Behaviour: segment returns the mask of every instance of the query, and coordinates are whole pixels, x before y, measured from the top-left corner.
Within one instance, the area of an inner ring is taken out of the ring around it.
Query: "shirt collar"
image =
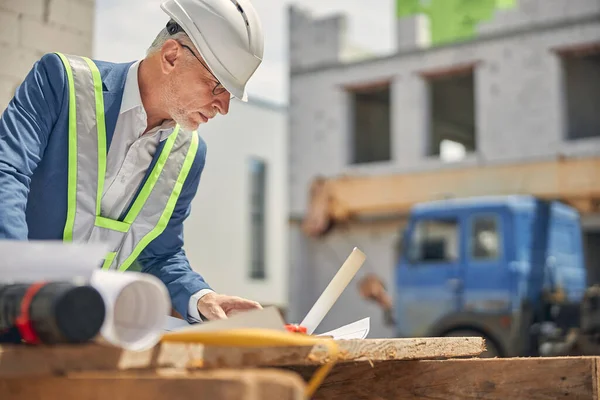
[[[138,74],[139,66],[141,61],[137,61],[131,65],[127,74],[123,95],[120,112],[122,114],[135,108],[139,107],[143,108],[139,86],[138,78]]]
[[[139,66],[142,60],[138,60],[130,66],[127,75],[120,110],[120,115],[137,108],[142,114],[145,121],[146,116],[146,112],[142,102],[138,78]],[[161,130],[161,141],[165,140],[174,131],[175,125],[174,121],[165,121],[162,125],[152,130],[152,132],[156,132],[157,130]]]

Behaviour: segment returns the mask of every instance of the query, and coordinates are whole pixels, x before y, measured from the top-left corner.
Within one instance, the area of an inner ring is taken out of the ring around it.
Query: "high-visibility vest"
[[[61,59],[66,69],[69,91],[68,176],[68,199],[67,216],[62,241],[73,242],[102,242],[108,245],[110,251],[105,258],[102,268],[124,271],[130,267],[148,244],[163,232],[168,223],[197,152],[199,141],[197,132],[186,132],[177,126],[165,142],[164,147],[146,181],[124,218],[120,220],[109,219],[101,215],[101,203],[106,172],[106,158],[107,152],[104,107],[101,75],[96,65],[89,58],[56,53]]]

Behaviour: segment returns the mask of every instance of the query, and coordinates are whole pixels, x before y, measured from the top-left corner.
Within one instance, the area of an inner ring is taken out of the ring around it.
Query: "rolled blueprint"
[[[161,281],[152,275],[136,272],[124,272],[97,270],[92,276],[90,284],[99,291],[106,303],[106,317],[101,330],[101,338],[111,344],[129,350],[139,351],[151,348],[158,343],[162,335],[167,317],[171,310],[171,301],[166,287]]]
[[[100,267],[109,249],[104,243],[76,243],[59,241],[33,240],[26,241],[12,240],[0,240],[0,282],[5,284],[16,283],[22,284],[45,281],[49,282],[68,281],[89,281],[94,271]]]
[[[352,252],[343,264],[306,316],[300,325],[306,327],[308,334],[312,334],[318,326],[358,271],[364,263],[366,256],[360,249],[354,248]]]

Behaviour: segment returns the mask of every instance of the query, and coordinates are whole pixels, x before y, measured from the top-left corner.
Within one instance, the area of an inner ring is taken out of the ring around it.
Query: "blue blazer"
[[[66,220],[67,200],[68,110],[68,86],[65,68],[57,54],[47,54],[35,63],[0,118],[0,239],[33,240],[61,240]],[[198,151],[171,218],[165,231],[147,246],[137,260],[143,272],[154,275],[167,285],[175,310],[187,319],[188,302],[191,295],[200,290],[210,288],[201,276],[192,270],[183,248],[183,223],[190,212],[190,204],[197,190],[205,162],[206,144],[201,138]],[[127,72],[132,63],[117,64],[95,61],[102,76],[107,140],[107,148],[110,147],[120,109]],[[148,171],[156,161],[164,144],[163,140]]]

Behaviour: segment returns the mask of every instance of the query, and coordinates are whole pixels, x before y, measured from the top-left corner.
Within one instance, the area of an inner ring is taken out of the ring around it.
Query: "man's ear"
[[[161,49],[161,69],[164,74],[168,74],[174,69],[179,57],[181,56],[181,48],[176,40],[168,39],[163,45]]]

